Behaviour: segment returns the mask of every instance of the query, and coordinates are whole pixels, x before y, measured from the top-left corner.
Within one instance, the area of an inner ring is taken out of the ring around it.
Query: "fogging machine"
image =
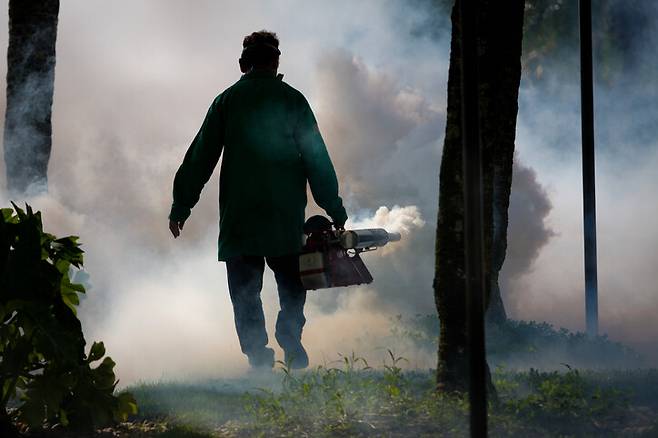
[[[305,222],[303,230],[306,238],[299,261],[301,281],[307,290],[311,290],[372,283],[373,278],[359,255],[363,252],[371,251],[383,246],[390,242],[401,240],[400,233],[390,233],[380,228],[349,230],[338,230],[332,229],[332,223],[324,216],[317,215],[311,217]]]

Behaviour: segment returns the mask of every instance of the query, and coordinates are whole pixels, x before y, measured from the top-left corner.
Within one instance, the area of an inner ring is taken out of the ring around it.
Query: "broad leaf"
[[[101,359],[105,354],[105,348],[103,342],[94,342],[90,350],[87,360],[89,362],[93,362]]]

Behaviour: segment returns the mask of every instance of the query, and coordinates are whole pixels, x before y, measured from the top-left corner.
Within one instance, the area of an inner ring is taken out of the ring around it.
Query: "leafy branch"
[[[84,285],[72,282],[70,274],[83,267],[83,252],[76,236],[59,238],[43,231],[40,212],[35,212],[27,205],[25,211],[12,203],[13,208],[0,209],[0,422],[18,421],[34,429],[56,424],[77,429],[90,429],[108,425],[115,421],[125,420],[128,415],[136,413],[137,405],[130,393],[114,394],[117,383],[112,359],[106,356],[103,342],[94,343],[86,354],[85,341],[76,312],[80,294],[85,293]],[[10,416],[7,408],[12,399],[18,403],[18,409]],[[8,430],[5,425],[0,424],[0,430]],[[92,368],[92,363],[101,361],[98,365]]]

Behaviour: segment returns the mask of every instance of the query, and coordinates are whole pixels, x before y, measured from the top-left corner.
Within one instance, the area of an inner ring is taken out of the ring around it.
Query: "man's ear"
[[[242,73],[246,73],[252,68],[242,59],[244,58],[240,58],[239,61],[240,69]]]

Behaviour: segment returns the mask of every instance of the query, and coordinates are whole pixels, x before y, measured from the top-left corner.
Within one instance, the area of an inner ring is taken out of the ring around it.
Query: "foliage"
[[[512,374],[498,372],[495,379],[499,390],[505,394],[501,409],[504,413],[525,419],[530,427],[539,428],[550,428],[553,433],[560,435],[585,435],[601,433],[602,424],[622,416],[628,405],[627,395],[620,389],[594,385],[583,378],[578,370],[570,369],[565,373],[553,372],[548,373],[530,369],[528,373]]]
[[[606,334],[592,338],[581,332],[571,332],[564,328],[556,329],[551,325],[545,322],[540,323],[533,321],[519,321],[509,320],[502,324],[490,325],[487,329],[487,350],[493,361],[511,366],[526,368],[530,366],[555,369],[565,363],[576,368],[634,368],[643,364],[643,358],[629,347],[617,342],[611,341]]]
[[[76,314],[79,296],[86,291],[81,284],[72,283],[69,275],[73,268],[82,268],[83,254],[75,236],[58,238],[43,231],[40,212],[34,213],[28,205],[25,212],[13,203],[15,212],[10,209],[1,209],[0,232],[0,364],[1,411],[7,419],[7,406],[11,400],[18,398],[17,418],[35,429],[41,427],[44,422],[77,428],[89,428],[102,426],[136,412],[136,403],[130,394],[113,395],[117,383],[113,370],[115,364],[110,357],[106,357],[103,342],[94,343],[87,354],[81,326]],[[92,364],[99,361],[98,365],[92,368]]]
[[[612,341],[605,335],[591,339],[584,333],[574,333],[564,328],[557,329],[545,322],[507,320],[498,324],[487,325],[487,352],[490,363],[494,365],[503,364],[507,367],[527,369],[529,367],[554,369],[561,368],[564,363],[577,368],[633,368],[643,365],[643,358],[631,348],[617,342]],[[410,318],[397,317],[392,320],[392,332],[397,338],[411,342],[418,349],[435,352],[439,333],[439,325],[437,315],[416,315]]]
[[[578,2],[566,0],[527,0],[525,12],[523,62],[524,68],[530,81],[540,81],[547,75],[559,79],[568,79],[578,72],[579,40],[579,19]],[[638,0],[602,0],[592,3],[593,54],[596,78],[601,85],[611,84],[621,79],[624,73],[638,68],[649,70],[642,59],[646,59],[650,51],[646,51],[647,55],[640,55],[642,47],[651,36],[653,31],[650,9],[646,1]],[[650,81],[654,75],[645,75]]]
[[[277,437],[308,436],[391,436],[468,436],[468,403],[462,396],[435,392],[435,371],[402,370],[403,359],[389,353],[389,358],[382,366],[372,367],[357,355],[342,356],[340,360],[308,371],[294,371],[279,363],[281,369],[269,375],[249,374],[243,378],[190,383],[166,383],[143,384],[132,388],[140,403],[140,415],[149,421],[156,419],[177,427],[187,425],[201,432],[219,432],[218,436],[273,436]],[[494,370],[493,377],[499,393],[499,404],[490,406],[490,436],[652,436],[656,426],[658,374],[656,370],[616,371],[576,371],[563,367],[560,372]]]
[[[549,78],[560,80],[571,80],[578,75],[579,58],[579,33],[578,2],[569,0],[526,0],[525,5],[522,61],[525,81],[538,84]],[[639,68],[651,73],[652,65],[647,65],[647,57],[638,56],[641,46],[649,41],[653,31],[653,25],[646,0],[601,0],[592,3],[593,42],[595,73],[598,83],[604,85],[617,82],[627,70]],[[414,35],[428,35],[437,39],[450,24],[449,17],[455,0],[415,0],[417,4],[430,8],[431,13],[425,15],[425,19],[420,21]],[[656,74],[642,76],[652,81]]]
[[[249,428],[256,433],[265,433],[277,436],[352,436],[379,435],[385,430],[405,428],[405,433],[411,432],[414,424],[433,425],[424,433],[455,432],[464,429],[467,405],[463,397],[435,393],[433,381],[433,376],[425,373],[405,373],[400,366],[406,359],[395,356],[389,349],[389,359],[380,370],[371,369],[366,360],[353,354],[349,356],[342,356],[339,366],[320,366],[313,370],[296,374],[282,363],[283,378],[280,390],[263,389],[247,397],[247,409],[252,419]]]
[[[236,381],[231,385],[223,384],[212,381],[206,381],[197,384],[193,383],[161,382],[139,384],[130,388],[131,392],[139,402],[139,414],[141,418],[148,419],[160,418],[164,416],[175,419],[176,423],[190,424],[212,430],[216,425],[225,423],[231,420],[245,420],[243,405],[244,392],[255,385],[267,387],[270,381],[256,381],[253,377],[247,381]]]

